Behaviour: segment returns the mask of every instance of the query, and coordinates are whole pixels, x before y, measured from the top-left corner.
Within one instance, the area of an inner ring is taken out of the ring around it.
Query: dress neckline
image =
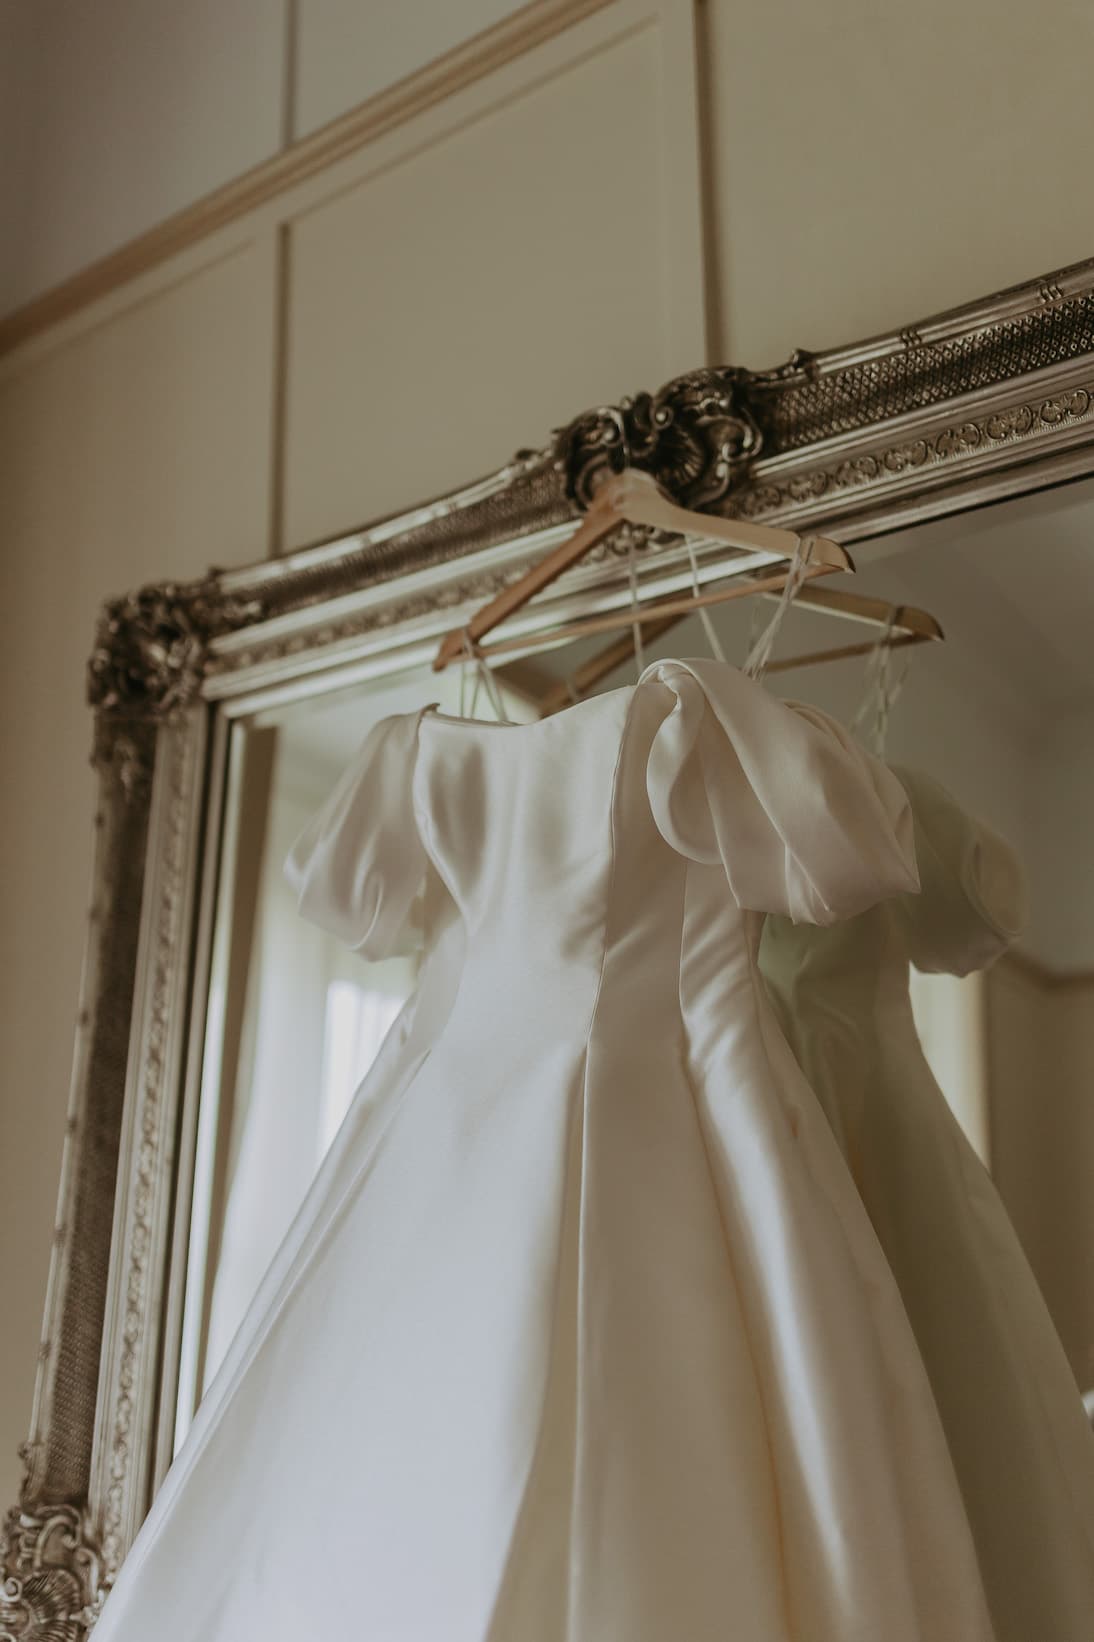
[[[490,730],[532,730],[566,717],[571,713],[586,709],[620,695],[633,694],[638,687],[634,683],[580,699],[546,718],[509,722],[490,719],[481,719],[448,714],[440,711],[438,703],[431,703],[422,709],[421,719],[459,728],[482,728]]]

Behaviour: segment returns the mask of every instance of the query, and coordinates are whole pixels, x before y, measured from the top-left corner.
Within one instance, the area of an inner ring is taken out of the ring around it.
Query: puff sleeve
[[[328,931],[368,959],[377,960],[408,951],[415,943],[410,913],[429,864],[414,816],[412,788],[420,713],[389,717],[375,726],[327,800],[294,843],[283,871],[297,896],[300,916]]]
[[[798,923],[827,925],[853,916],[882,899],[918,888],[912,817],[905,789],[889,770],[857,744],[848,731],[818,709],[782,703],[736,669],[718,662],[698,661],[655,663],[642,677],[668,687],[667,711],[653,737],[647,768],[647,789],[655,821],[664,838],[685,857],[703,864],[721,863],[733,894],[742,909],[778,914]]]
[[[1006,842],[983,823],[968,815],[942,785],[924,773],[897,767],[896,773],[911,800],[922,893],[900,907],[911,960],[920,971],[963,975],[988,966],[1021,934],[1027,920],[1027,898],[1024,874],[1016,854]]]

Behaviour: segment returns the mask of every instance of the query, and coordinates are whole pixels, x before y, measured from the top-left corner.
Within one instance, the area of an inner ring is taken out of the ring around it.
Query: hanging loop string
[[[749,619],[749,624],[745,652],[746,658],[752,654],[755,649],[764,626],[765,604],[761,598],[757,598],[752,601]]]
[[[893,632],[900,611],[895,607],[890,613],[876,645],[871,650],[866,662],[864,694],[851,724],[852,731],[857,733],[872,712],[871,728],[864,737],[877,757],[884,757],[890,718],[905,683],[911,663],[911,655],[905,656],[899,668],[894,665]]]
[[[480,654],[477,659],[479,671],[498,722],[507,724],[512,722],[506,710],[503,697],[492,669]]]
[[[468,664],[473,658],[473,646],[469,635],[465,630],[462,635],[463,651],[460,662],[458,704],[457,709],[459,718],[464,718],[470,716],[467,709],[467,697]]]
[[[699,606],[697,610],[712,653],[717,660],[725,664],[726,660],[723,648],[719,640],[709,612],[705,606]],[[692,575],[693,593],[697,599],[700,595],[700,586],[696,556],[694,546],[690,537],[684,537],[685,545],[688,553]]]
[[[632,623],[632,632],[637,675],[639,679],[645,670],[645,654],[642,633],[642,623],[637,619],[639,604],[637,571],[633,535],[628,540],[628,567],[632,613],[635,618]]]
[[[806,577],[815,539],[811,536],[799,539],[792,562],[775,611],[767,625],[751,645],[742,669],[745,675],[754,679],[763,678],[782,624],[793,600]]]
[[[512,722],[507,714],[501,692],[491,668],[480,652],[476,649],[475,656],[477,675],[476,693],[480,683],[484,688],[497,722],[504,723]]]
[[[485,688],[485,692],[498,722],[511,723],[505,709],[504,702],[491,669],[465,629],[462,636],[464,653],[461,663],[459,705],[459,716],[474,718],[481,689]],[[469,704],[465,705],[466,679],[469,664],[474,670],[474,684]]]

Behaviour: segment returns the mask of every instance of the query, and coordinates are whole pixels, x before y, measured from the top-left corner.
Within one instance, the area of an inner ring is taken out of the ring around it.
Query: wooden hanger
[[[807,586],[798,590],[794,603],[890,633],[886,641],[892,649],[944,639],[941,625],[930,613],[913,606],[895,606],[883,600],[844,589]],[[547,717],[579,700],[634,655],[633,639],[628,635],[613,642],[574,670],[566,681],[553,684],[539,696],[540,716]],[[877,646],[877,635],[863,641],[769,661],[764,672],[769,673],[867,654]],[[675,614],[654,623],[645,636],[650,643],[684,618]],[[752,586],[751,591],[765,591]]]
[[[573,535],[472,616],[466,626],[451,630],[442,641],[432,666],[438,671],[472,653],[484,655],[479,641],[585,556],[597,543],[624,522],[644,526],[681,536],[718,541],[749,559],[738,570],[751,569],[757,564],[792,560],[803,538],[795,532],[736,519],[725,519],[681,507],[665,495],[651,476],[635,468],[605,480],[586,516]],[[681,616],[698,607],[783,587],[788,571],[782,570],[771,576],[684,598],[639,605],[637,611],[590,619],[552,630],[542,637],[549,643],[594,632]],[[853,572],[854,566],[845,549],[827,537],[814,537],[805,576],[811,578],[840,570]],[[535,648],[538,640],[529,636],[492,645],[488,653]]]

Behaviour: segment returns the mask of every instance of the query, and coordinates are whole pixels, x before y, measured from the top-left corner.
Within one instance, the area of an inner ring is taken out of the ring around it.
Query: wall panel
[[[183,5],[150,4],[147,0],[7,0],[33,15],[33,38],[28,38],[25,16],[19,42],[19,73],[33,105],[33,139],[22,158],[28,205],[21,238],[11,246],[8,273],[0,291],[9,307],[26,301],[278,151],[282,138],[287,0],[189,0]]]
[[[521,8],[524,0],[464,0],[456,7],[448,0],[419,0],[411,7],[402,0],[371,0],[364,6],[357,0],[297,0],[293,136],[301,137],[381,91]]]
[[[23,277],[24,251],[30,223],[34,129],[38,112],[35,97],[39,41],[34,11],[20,0],[0,0],[0,314],[12,309],[28,294]]]
[[[9,365],[0,381],[0,603],[4,632],[0,650],[0,758],[5,794],[0,811],[0,859],[4,864],[4,916],[0,924],[0,1038],[5,1056],[0,1112],[0,1204],[5,1258],[0,1339],[0,1497],[6,1507],[18,1490],[16,1448],[26,1435],[59,1169],[90,870],[92,779],[89,763],[91,718],[84,704],[84,671],[99,607],[106,597],[152,580],[199,575],[210,565],[261,557],[268,537],[272,290],[269,248],[259,243],[200,267],[61,344]]]
[[[585,406],[649,386],[699,362],[704,350],[698,212],[697,142],[678,135],[694,117],[693,86],[676,65],[673,26],[655,19],[620,35],[588,30],[583,51],[575,39],[504,72],[453,111],[459,126],[406,133],[374,156],[345,190],[298,216],[292,224],[284,545],[292,548],[408,506],[502,464],[522,444],[541,444],[550,430]],[[685,162],[669,171],[667,155]]]
[[[819,349],[905,323],[1092,254],[1088,103],[1090,62],[1094,59],[1094,11],[1082,0],[975,0],[863,5],[859,0],[773,0],[747,7],[730,0],[704,0],[718,294],[722,335],[711,339],[727,360],[755,367],[774,365],[796,347]]]

